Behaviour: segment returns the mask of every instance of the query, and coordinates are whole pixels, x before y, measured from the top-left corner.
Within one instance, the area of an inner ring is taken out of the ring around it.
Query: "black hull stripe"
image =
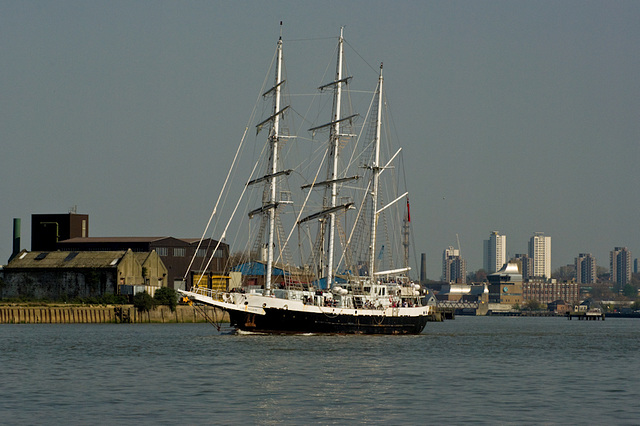
[[[420,334],[427,324],[427,316],[369,316],[363,315],[359,316],[339,314],[333,315],[277,309],[265,309],[267,315],[257,315],[245,312],[229,311],[231,325],[236,328],[245,331],[272,333],[318,333],[341,334]]]

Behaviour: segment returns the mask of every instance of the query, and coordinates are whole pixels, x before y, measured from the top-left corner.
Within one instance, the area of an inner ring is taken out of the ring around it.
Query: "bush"
[[[542,304],[538,301],[533,299],[531,299],[527,301],[525,305],[525,309],[531,311],[537,311],[542,309],[543,308]]]
[[[136,309],[140,312],[148,312],[154,308],[154,299],[145,291],[135,294],[133,298],[133,304]]]
[[[178,294],[175,290],[168,287],[161,287],[155,291],[154,300],[159,305],[165,305],[170,307],[171,313],[175,311],[177,304]]]
[[[124,304],[128,303],[128,298],[124,295],[120,295],[106,294],[100,299],[100,304],[107,305],[113,305]]]

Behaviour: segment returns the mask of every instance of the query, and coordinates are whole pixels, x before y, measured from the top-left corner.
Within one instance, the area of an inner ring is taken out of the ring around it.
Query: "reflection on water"
[[[517,318],[459,317],[453,321],[429,323],[424,333],[418,336],[236,335],[227,328],[220,333],[206,324],[136,325],[86,324],[70,325],[0,325],[0,359],[3,370],[0,403],[3,423],[88,423],[127,422],[147,423],[296,424],[309,423],[332,424],[359,423],[390,424],[415,423],[537,423],[557,424],[571,422],[633,424],[640,418],[640,355],[640,321],[631,319],[609,319],[603,322],[581,322],[555,318]]]

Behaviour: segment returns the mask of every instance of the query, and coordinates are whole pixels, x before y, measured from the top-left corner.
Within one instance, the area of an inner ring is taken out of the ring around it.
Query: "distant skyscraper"
[[[521,272],[523,280],[527,280],[533,278],[533,259],[527,254],[516,254],[514,258],[520,261],[521,268]]]
[[[487,273],[493,273],[499,271],[507,261],[506,256],[506,235],[500,235],[498,231],[493,231],[488,240],[484,240],[484,268]]]
[[[551,277],[551,236],[544,236],[544,233],[540,232],[536,232],[531,238],[529,242],[529,255],[533,260],[533,277],[546,277],[547,279]]]
[[[597,279],[596,268],[596,260],[594,256],[590,253],[581,253],[575,260],[576,276],[576,280],[578,283],[589,284],[595,283]]]
[[[627,247],[615,247],[613,251],[610,252],[610,277],[611,281],[617,284],[619,290],[625,285],[629,283],[631,279],[631,253]]]
[[[443,267],[442,280],[446,282],[461,283],[466,283],[466,264],[465,260],[461,258],[459,250],[449,246],[443,253]]]

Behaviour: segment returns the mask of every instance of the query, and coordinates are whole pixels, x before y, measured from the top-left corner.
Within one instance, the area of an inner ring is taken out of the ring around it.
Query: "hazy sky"
[[[345,26],[345,38],[371,63],[385,62],[385,82],[408,169],[415,252],[428,254],[428,277],[440,278],[442,249],[457,245],[456,233],[470,271],[482,267],[482,242],[495,229],[506,235],[508,255],[526,252],[529,237],[539,230],[552,237],[552,269],[570,263],[581,252],[593,252],[599,265],[608,267],[608,255],[614,246],[629,246],[634,258],[640,256],[640,2],[636,1],[223,1],[0,1],[0,126],[2,142],[0,157],[0,264],[11,255],[12,218],[22,218],[22,247],[29,249],[31,213],[66,213],[73,206],[90,217],[90,236],[151,236],[200,237],[229,160],[242,134],[272,57],[282,19],[285,39],[336,37],[341,26]]]

